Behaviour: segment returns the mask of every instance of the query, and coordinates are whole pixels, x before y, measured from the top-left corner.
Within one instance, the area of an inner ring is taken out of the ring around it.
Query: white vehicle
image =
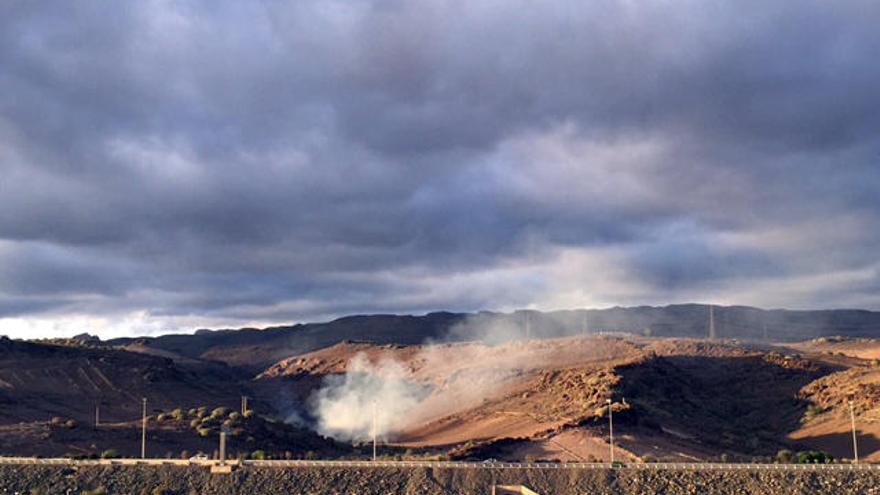
[[[202,461],[207,460],[209,459],[207,455],[203,453],[199,453],[189,458],[190,461]]]

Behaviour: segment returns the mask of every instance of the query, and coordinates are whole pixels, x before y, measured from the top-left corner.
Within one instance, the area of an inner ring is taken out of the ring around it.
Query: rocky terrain
[[[773,460],[780,451],[822,450],[839,459],[852,456],[847,397],[858,396],[854,409],[858,421],[862,459],[875,459],[880,453],[877,439],[880,373],[873,362],[815,350],[803,353],[781,345],[646,337],[590,336],[513,342],[493,346],[477,343],[457,343],[425,346],[375,345],[350,342],[280,361],[258,376],[257,383],[286,390],[304,404],[327,377],[343,375],[356,355],[373,363],[395,362],[407,369],[408,379],[433,391],[400,421],[400,428],[390,441],[406,448],[445,448],[455,458],[539,459],[571,461],[607,460],[607,401],[611,399],[618,435],[618,457],[631,460],[712,461],[723,459],[734,461]],[[461,382],[480,392],[474,398],[462,392]]]
[[[525,485],[542,495],[687,495],[701,493],[717,495],[791,495],[804,494],[867,495],[880,493],[876,474],[865,472],[806,472],[786,471],[772,472],[718,471],[572,470],[568,469],[550,470],[433,469],[425,468],[364,468],[360,469],[316,468],[281,469],[273,468],[246,468],[227,475],[211,475],[205,468],[193,467],[40,467],[0,466],[0,477],[4,485],[0,493],[58,494],[71,493],[77,494],[214,495],[252,494],[269,495],[381,495],[388,494],[411,495],[489,495],[493,484]]]

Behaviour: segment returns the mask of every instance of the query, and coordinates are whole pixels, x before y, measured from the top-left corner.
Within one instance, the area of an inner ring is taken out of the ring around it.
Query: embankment
[[[107,494],[135,494],[226,495],[237,494],[260,495],[325,495],[488,495],[493,484],[523,484],[543,495],[668,495],[710,493],[714,495],[751,494],[755,495],[832,494],[880,494],[880,477],[876,472],[858,471],[766,471],[674,470],[538,469],[372,468],[289,468],[246,467],[226,475],[210,474],[206,468],[190,466],[79,466],[1,465],[0,470],[1,493],[77,494],[102,487]]]

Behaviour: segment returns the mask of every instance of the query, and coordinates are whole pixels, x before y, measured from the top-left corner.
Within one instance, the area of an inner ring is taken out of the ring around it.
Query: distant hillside
[[[606,309],[557,311],[552,312],[522,311],[511,313],[484,312],[473,314],[439,312],[422,316],[394,315],[349,316],[325,323],[302,324],[264,329],[218,330],[201,330],[191,335],[168,335],[152,338],[127,338],[110,340],[109,345],[131,345],[135,343],[188,358],[215,360],[257,372],[283,358],[324,348],[345,340],[387,344],[417,344],[429,339],[463,340],[486,337],[482,329],[493,328],[490,339],[521,338],[527,334],[533,338],[561,337],[586,332],[623,332],[656,336],[687,337],[707,337],[709,333],[709,306],[697,304],[685,304],[660,307],[617,307]],[[880,313],[862,310],[821,310],[811,311],[769,310],[740,306],[714,306],[715,337],[785,342],[800,341],[822,336],[880,337]],[[453,328],[467,321],[467,326]]]
[[[126,346],[136,343],[189,358],[214,360],[245,368],[257,372],[284,358],[331,346],[343,340],[367,341],[374,343],[418,344],[429,338],[440,338],[454,325],[462,321],[468,315],[447,313],[432,313],[424,316],[388,315],[350,316],[325,323],[315,323],[260,329],[249,328],[237,330],[200,330],[190,335],[168,335],[152,338],[124,338],[107,341],[108,345]]]
[[[246,382],[247,377],[239,371],[217,363],[180,364],[171,359],[104,347],[64,345],[0,339],[0,424],[27,421],[47,421],[51,418],[70,419],[87,424],[93,423],[96,405],[101,403],[101,420],[109,422],[128,421],[140,417],[142,396],[147,398],[149,411],[159,408],[237,406],[242,390],[237,384]]]

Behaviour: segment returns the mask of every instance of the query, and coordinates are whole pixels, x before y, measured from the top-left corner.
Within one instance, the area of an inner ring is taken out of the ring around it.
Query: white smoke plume
[[[375,426],[378,435],[384,438],[393,433],[401,418],[417,406],[427,393],[426,388],[412,380],[411,372],[401,363],[391,360],[383,360],[376,364],[370,363],[364,354],[358,354],[349,363],[345,375],[327,377],[325,384],[312,399],[318,420],[317,428],[319,433],[339,439],[353,441],[361,441],[372,437],[375,412]]]
[[[317,419],[318,432],[338,439],[359,441],[371,438],[373,400],[377,405],[377,429],[380,437],[393,439],[396,433],[480,404],[497,393],[527,370],[548,365],[542,354],[542,345],[535,342],[524,343],[525,337],[535,338],[541,332],[533,320],[530,324],[524,314],[515,314],[504,320],[476,316],[451,329],[446,339],[425,344],[406,364],[385,357],[372,364],[365,354],[358,354],[350,361],[344,374],[327,377],[324,386],[311,398],[312,412]]]

